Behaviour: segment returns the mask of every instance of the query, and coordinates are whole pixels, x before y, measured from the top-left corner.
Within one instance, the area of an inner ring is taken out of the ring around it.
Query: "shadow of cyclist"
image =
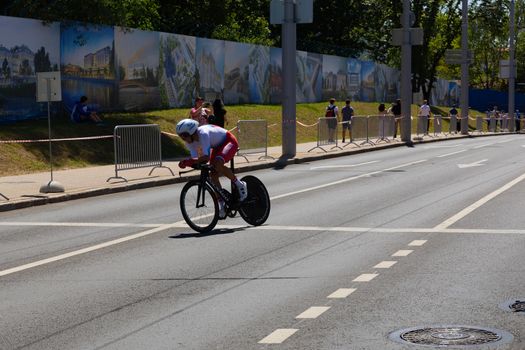
[[[233,233],[239,231],[245,231],[245,229],[250,227],[252,226],[242,226],[244,227],[230,228],[224,228],[211,230],[210,232],[202,233],[194,233],[196,232],[188,233],[182,233],[178,235],[170,236],[168,238],[175,239],[196,238],[200,238],[208,236],[222,235],[227,234]]]

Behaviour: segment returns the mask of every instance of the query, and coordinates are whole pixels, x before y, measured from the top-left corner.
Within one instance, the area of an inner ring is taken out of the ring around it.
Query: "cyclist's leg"
[[[226,176],[231,182],[235,183],[236,186],[239,192],[239,197],[241,201],[245,199],[247,195],[247,189],[246,184],[238,180],[235,175],[229,167],[225,165],[228,162],[233,158],[238,150],[238,143],[235,137],[230,133],[228,133],[227,138],[223,145],[214,149],[210,157],[210,162],[213,166],[216,172],[213,176],[217,176],[216,181],[218,181],[218,177],[222,175]]]

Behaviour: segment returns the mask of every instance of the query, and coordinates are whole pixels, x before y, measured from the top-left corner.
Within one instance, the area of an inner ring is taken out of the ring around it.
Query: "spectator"
[[[203,98],[199,96],[195,100],[195,105],[190,111],[190,118],[199,122],[199,125],[202,125],[207,124],[207,118],[203,116],[202,110],[202,106],[204,102]]]
[[[217,98],[213,103],[212,108],[213,106],[213,114],[208,117],[208,123],[211,124],[217,125],[223,128],[227,122],[226,119],[226,114],[227,112],[221,99]]]
[[[401,100],[397,99],[393,104],[390,110],[393,115],[395,120],[394,125],[394,129],[393,138],[396,138],[398,129],[400,124],[401,116]]]
[[[329,101],[329,105],[326,108],[325,116],[328,128],[328,136],[329,142],[335,142],[335,133],[337,125],[338,119],[338,108],[335,104],[335,98],[331,98]]]
[[[494,131],[497,131],[498,119],[500,118],[500,114],[497,106],[495,105],[493,108],[493,110],[489,112],[489,114],[487,122],[487,126],[490,132],[490,127],[491,119],[494,118],[494,123],[493,128],[494,126]]]
[[[456,132],[461,132],[461,120],[458,120],[457,115],[458,117],[458,112],[455,105],[453,105],[449,112],[450,121],[452,122],[454,119],[456,122]]]
[[[430,105],[429,107],[428,102],[427,100],[423,100],[423,104],[420,107],[419,111],[419,115],[422,119],[422,121],[426,123],[426,133],[428,136],[429,130],[430,120],[431,114]]]
[[[70,118],[72,122],[77,123],[92,122],[98,124],[102,124],[102,120],[98,115],[96,111],[93,110],[88,107],[87,102],[88,98],[86,96],[82,96],[79,101],[76,102],[73,108],[71,113]]]
[[[346,131],[348,128],[350,142],[352,137],[351,130],[352,122],[352,118],[354,114],[354,110],[352,106],[351,108],[350,101],[351,103],[350,98],[345,101],[346,106],[342,108],[342,140],[343,144],[345,141],[345,137]]]

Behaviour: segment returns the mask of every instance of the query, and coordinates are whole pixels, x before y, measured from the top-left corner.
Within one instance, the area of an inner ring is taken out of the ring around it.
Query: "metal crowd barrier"
[[[386,115],[368,116],[374,118],[378,118],[379,122],[378,133],[378,139],[374,142],[377,144],[383,141],[389,144],[390,140],[390,136],[393,139],[395,120],[394,116],[385,114]]]
[[[328,152],[322,147],[324,146],[335,145],[330,149],[337,148],[343,149],[338,145],[338,138],[337,140],[338,130],[338,120],[334,117],[326,118],[322,118],[318,118],[317,129],[317,146],[316,146],[307,151],[309,152],[314,149],[319,148],[326,152]]]
[[[268,141],[268,128],[266,120],[239,120],[237,124],[237,130],[238,132],[237,136],[239,144],[239,148],[237,155],[244,157],[248,161],[247,155],[252,154],[265,153],[257,159],[274,158],[267,155]]]
[[[107,179],[107,181],[115,178],[127,181],[124,177],[119,176],[119,171],[135,169],[140,168],[153,167],[148,175],[151,175],[156,168],[167,168],[174,175],[173,171],[168,167],[162,165],[161,138],[161,134],[159,126],[155,124],[147,124],[145,125],[134,125],[116,126],[114,130],[115,175]]]

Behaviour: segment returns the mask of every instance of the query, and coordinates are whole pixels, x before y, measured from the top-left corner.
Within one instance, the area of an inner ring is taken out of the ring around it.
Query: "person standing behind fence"
[[[431,113],[430,107],[427,100],[423,100],[423,104],[420,106],[419,113],[420,119],[421,117],[423,121],[426,121],[426,134],[430,133],[429,132],[429,129]]]
[[[354,115],[354,110],[352,106],[351,108],[350,101],[351,103],[350,98],[345,101],[346,106],[342,108],[342,142],[345,142],[345,137],[346,131],[348,128],[350,142],[352,138],[352,118]]]
[[[221,99],[215,99],[212,106],[213,110],[213,114],[208,117],[208,123],[211,124],[219,126],[223,128],[226,123],[226,114],[227,112]]]
[[[397,131],[399,127],[401,118],[401,100],[397,99],[393,104],[391,108],[390,107],[390,111],[394,116],[395,121],[394,124],[394,129],[393,138],[396,138],[397,134]]]
[[[329,142],[335,142],[335,135],[338,119],[338,108],[335,104],[335,98],[331,98],[329,101],[329,105],[326,107],[325,118],[329,118],[325,121],[327,122],[328,130],[328,136]]]
[[[456,120],[456,132],[458,132],[458,134],[461,130],[461,120],[458,120],[457,115],[458,117],[458,112],[455,105],[453,105],[451,109],[449,111],[449,115],[451,122],[454,117]]]
[[[195,100],[195,106],[191,109],[189,114],[191,119],[195,120],[200,123],[199,124],[199,125],[203,125],[207,124],[207,118],[203,116],[203,107],[204,99],[201,97],[197,97]]]

